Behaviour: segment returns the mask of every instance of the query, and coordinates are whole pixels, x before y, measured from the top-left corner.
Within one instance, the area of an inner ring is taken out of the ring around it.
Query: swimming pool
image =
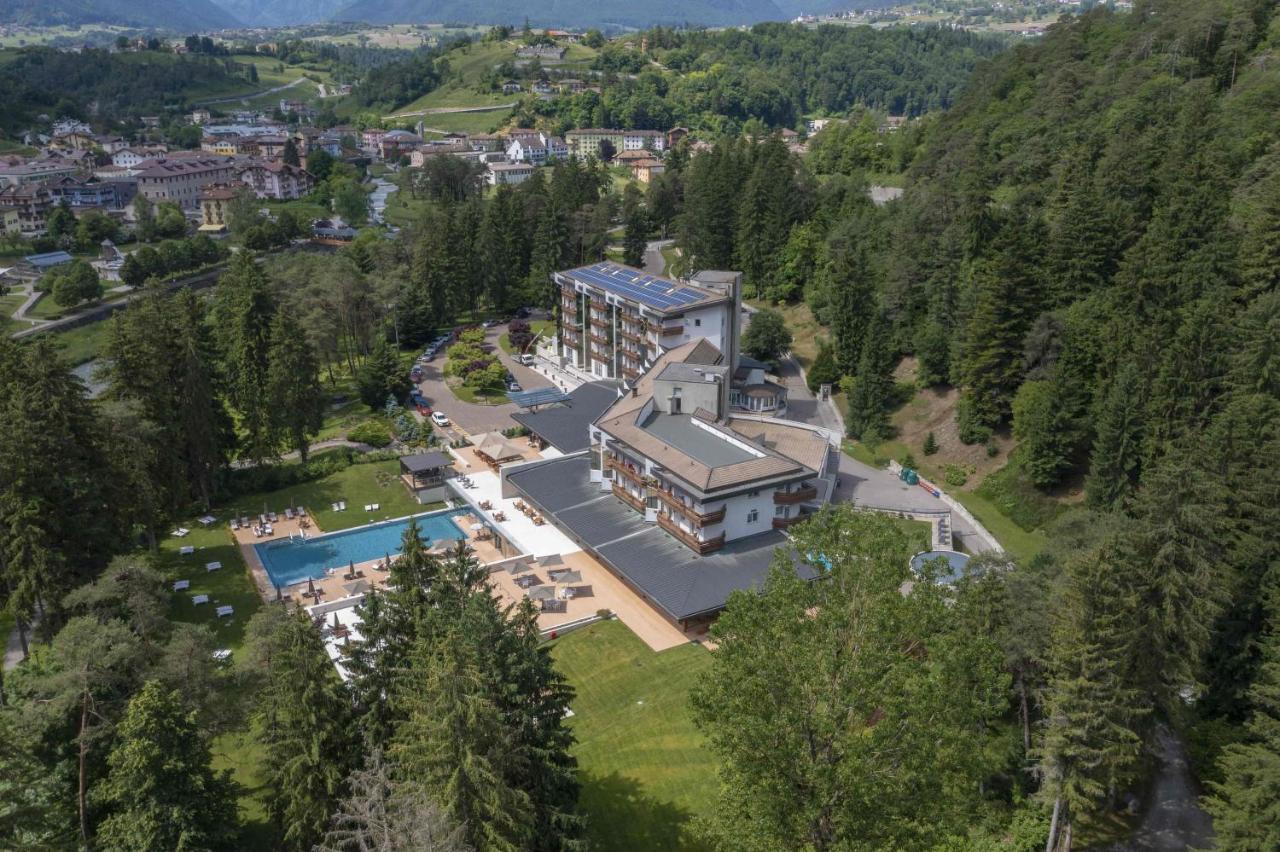
[[[301,540],[284,539],[255,544],[254,549],[274,585],[281,587],[324,576],[327,568],[345,568],[350,563],[361,563],[400,552],[403,535],[411,519],[406,518],[379,523]],[[424,542],[432,543],[442,540],[457,540],[466,537],[454,518],[467,510],[453,509],[429,514],[413,516],[419,526],[419,535]]]

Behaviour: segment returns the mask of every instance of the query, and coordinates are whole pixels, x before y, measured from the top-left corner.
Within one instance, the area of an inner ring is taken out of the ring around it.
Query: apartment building
[[[301,198],[309,194],[314,186],[314,180],[311,174],[302,168],[290,165],[278,159],[251,162],[236,167],[236,177],[239,182],[251,187],[258,198],[267,198],[277,200],[289,200]]]
[[[569,130],[564,136],[570,153],[580,159],[592,156],[599,158],[601,143],[607,141],[612,145],[614,153],[636,150],[647,150],[660,153],[666,149],[666,137],[662,132],[653,130],[626,130],[595,128]]]
[[[154,203],[166,201],[176,202],[185,210],[196,210],[199,206],[201,191],[209,185],[230,182],[234,177],[235,165],[232,159],[214,156],[206,156],[201,158],[179,159],[161,157],[140,164],[135,174],[139,193]]]
[[[706,340],[718,349],[730,352],[730,364],[735,362],[740,309],[740,273],[703,272],[689,281],[678,281],[612,262],[604,262],[553,274],[560,293],[559,353],[567,363],[600,379],[636,379],[666,351],[694,340]]]

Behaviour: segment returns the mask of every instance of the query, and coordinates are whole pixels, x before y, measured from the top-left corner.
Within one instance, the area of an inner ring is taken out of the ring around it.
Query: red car
[[[416,410],[425,417],[430,417],[432,413],[432,409],[424,403],[418,403],[416,406]]]

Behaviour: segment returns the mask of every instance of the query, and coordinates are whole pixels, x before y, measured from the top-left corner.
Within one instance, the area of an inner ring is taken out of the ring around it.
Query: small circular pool
[[[970,559],[969,555],[954,551],[946,550],[933,550],[915,554],[910,560],[912,570],[918,573],[924,569],[925,564],[940,559],[945,560],[947,566],[939,570],[937,578],[939,582],[946,584],[954,583],[961,578]]]

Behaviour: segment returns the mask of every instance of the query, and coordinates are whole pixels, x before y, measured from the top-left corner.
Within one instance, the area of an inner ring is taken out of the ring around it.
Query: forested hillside
[[[210,0],[147,0],[144,4],[122,0],[7,0],[0,4],[0,22],[21,24],[28,26],[50,26],[95,23],[152,28],[168,28],[180,31],[188,31],[193,28],[219,28],[235,26],[239,23],[235,17]]]
[[[1280,359],[1280,150],[1275,119],[1280,85],[1270,61],[1280,37],[1273,4],[1252,0],[1150,0],[1126,15],[1096,9],[982,65],[951,111],[885,138],[868,117],[819,133],[803,160],[789,155],[779,140],[727,140],[665,174],[649,191],[649,213],[679,203],[671,222],[690,268],[742,268],[752,293],[769,301],[805,300],[832,336],[811,369],[846,389],[850,434],[872,446],[891,436],[890,412],[902,401],[893,372],[903,355],[916,357],[918,386],[958,387],[957,432],[978,447],[1010,432],[1017,445],[1008,475],[1031,493],[1083,482],[1083,502],[1066,506],[1042,555],[1015,570],[983,579],[990,629],[1003,636],[1025,740],[1019,759],[1037,766],[1035,774],[1011,764],[1012,777],[1057,813],[1056,831],[1089,835],[1128,791],[1142,791],[1158,726],[1171,724],[1189,737],[1197,771],[1211,783],[1224,848],[1276,848],[1275,828],[1260,818],[1259,783],[1276,799],[1275,670],[1262,668],[1267,631],[1280,627],[1280,549],[1270,521],[1280,496]],[[906,191],[902,200],[879,208],[866,199],[865,174],[905,169]],[[799,837],[776,825],[760,848],[787,846]],[[758,813],[745,794],[730,804]]]

